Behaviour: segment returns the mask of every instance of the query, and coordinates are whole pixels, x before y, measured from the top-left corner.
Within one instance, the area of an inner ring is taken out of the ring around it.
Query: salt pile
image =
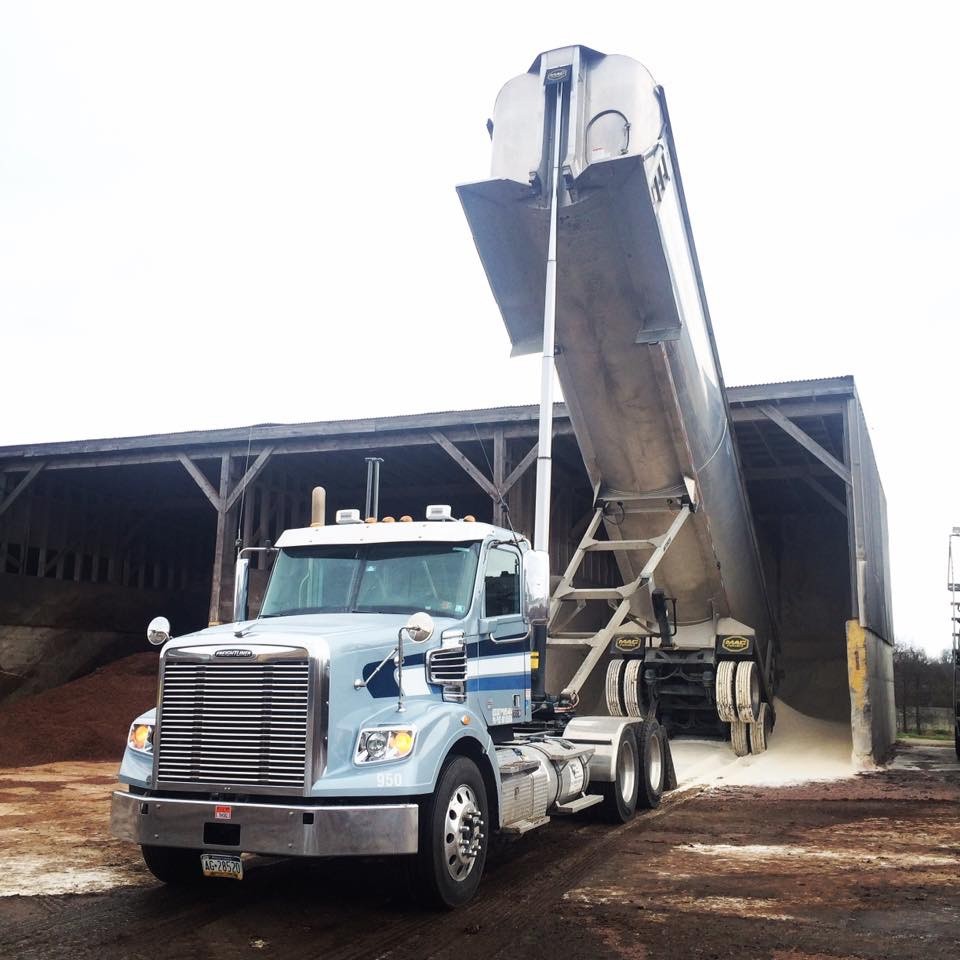
[[[680,786],[781,786],[807,782],[835,780],[852,776],[862,769],[852,761],[852,742],[849,724],[813,718],[797,711],[781,701],[776,701],[777,722],[766,753],[736,759],[728,743],[677,739],[671,743]]]

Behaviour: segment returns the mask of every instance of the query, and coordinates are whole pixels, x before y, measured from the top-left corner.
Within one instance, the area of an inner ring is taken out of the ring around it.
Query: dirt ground
[[[166,889],[146,874],[136,849],[111,839],[107,834],[108,796],[114,784],[115,764],[74,762],[0,771],[0,956],[23,958],[315,958],[551,958],[770,958],[774,960],[829,958],[956,958],[960,952],[960,770],[949,747],[909,744],[886,771],[800,786],[689,787],[674,794],[659,808],[616,830],[586,819],[563,820],[494,851],[478,899],[452,915],[427,913],[410,905],[396,871],[386,862],[253,861],[244,882],[211,881],[191,890]]]

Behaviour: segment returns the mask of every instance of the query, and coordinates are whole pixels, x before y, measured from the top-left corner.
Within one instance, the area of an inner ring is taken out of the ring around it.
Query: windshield
[[[459,618],[466,614],[472,599],[480,545],[474,542],[465,544],[407,543],[374,544],[359,546],[313,546],[284,548],[279,552],[261,610],[262,618],[307,613],[373,612],[382,613],[409,613],[424,611],[438,615]]]

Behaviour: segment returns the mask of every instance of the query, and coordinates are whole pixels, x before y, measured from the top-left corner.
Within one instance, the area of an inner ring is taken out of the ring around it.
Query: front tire
[[[423,802],[420,812],[419,851],[412,861],[414,891],[420,901],[427,905],[447,909],[453,909],[466,903],[473,897],[481,881],[488,847],[489,821],[489,807],[485,784],[477,765],[468,758],[454,755],[444,766],[433,794]]]
[[[168,884],[186,884],[199,882],[203,877],[200,850],[141,845],[142,854],[146,866],[157,879]]]

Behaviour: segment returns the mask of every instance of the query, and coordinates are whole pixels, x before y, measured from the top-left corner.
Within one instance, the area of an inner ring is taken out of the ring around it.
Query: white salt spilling
[[[818,719],[805,715],[778,700],[776,704],[777,721],[765,753],[739,758],[735,757],[729,743],[678,739],[671,742],[679,786],[780,786],[816,781],[834,780],[852,776],[860,770],[851,759],[852,744],[849,724]]]

